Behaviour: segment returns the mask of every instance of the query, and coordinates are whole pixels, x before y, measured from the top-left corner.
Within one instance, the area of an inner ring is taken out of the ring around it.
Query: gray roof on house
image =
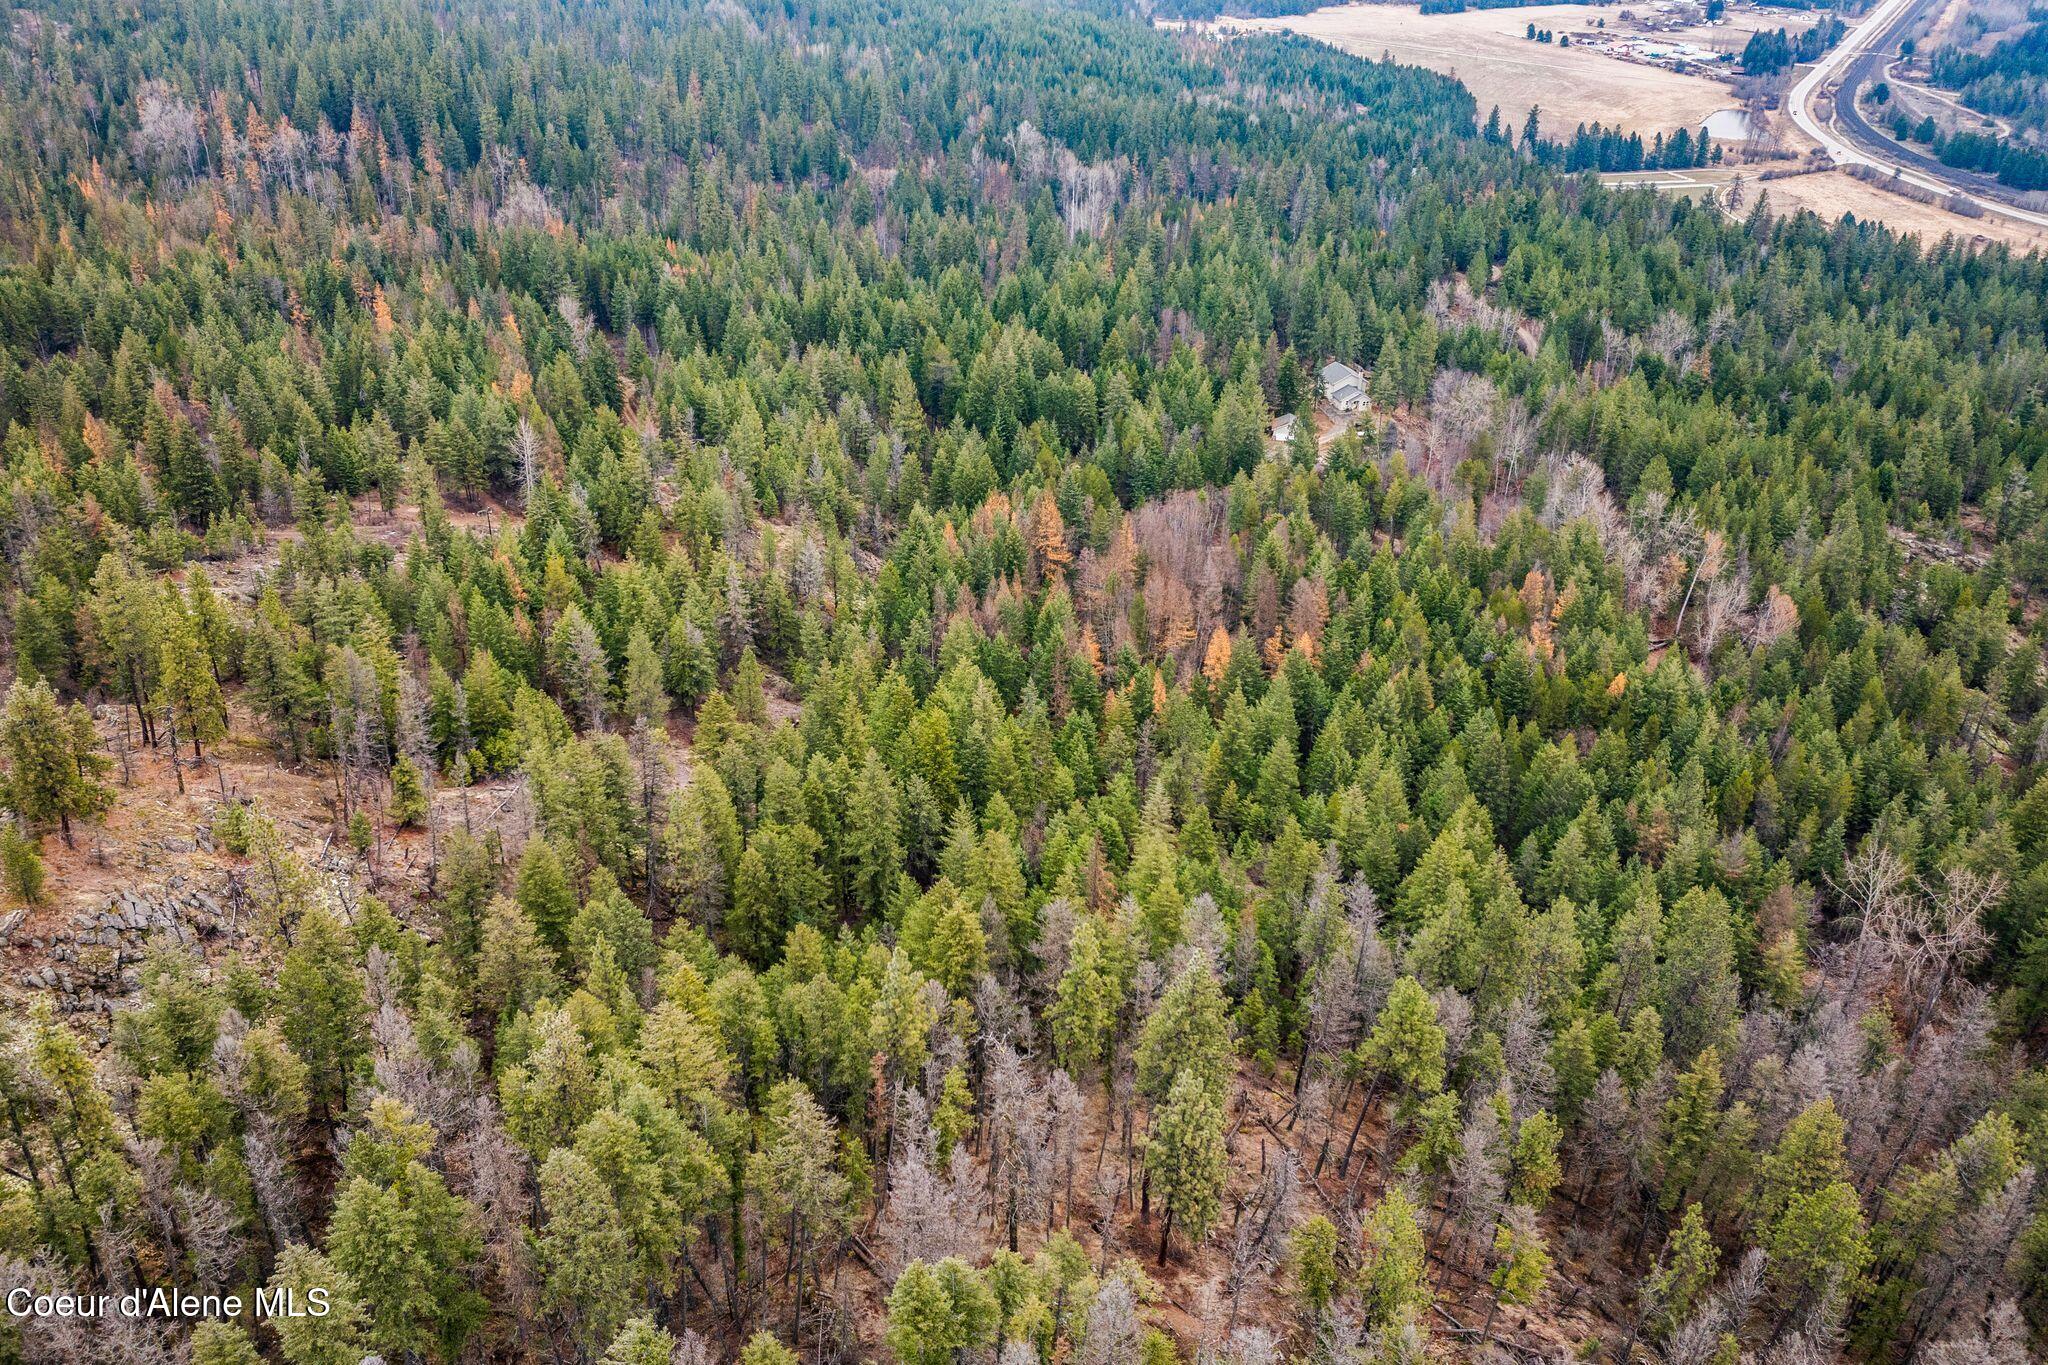
[[[1320,372],[1321,384],[1329,391],[1346,384],[1363,387],[1363,376],[1353,368],[1340,362],[1333,361],[1325,365]]]

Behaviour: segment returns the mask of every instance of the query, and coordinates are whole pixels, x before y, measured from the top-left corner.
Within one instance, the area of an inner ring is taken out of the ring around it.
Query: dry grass
[[[1784,213],[1805,209],[1831,221],[1853,212],[1859,219],[1881,222],[1899,232],[1918,235],[1929,245],[1949,234],[1966,241],[2001,243],[2021,251],[2048,251],[2048,233],[1994,213],[1971,219],[1932,204],[1922,204],[1837,170],[1764,182],[1751,182],[1751,192],[1768,191],[1773,212]]]
[[[1504,119],[1518,132],[1530,107],[1539,107],[1542,127],[1552,136],[1566,135],[1579,123],[1617,124],[1645,135],[1696,127],[1714,112],[1738,105],[1731,87],[1719,81],[1601,55],[1589,48],[1537,44],[1525,38],[1526,25],[1571,33],[1590,31],[1601,17],[1612,35],[1635,31],[1620,23],[1618,6],[1552,5],[1425,16],[1413,5],[1356,4],[1276,19],[1242,21],[1244,26],[1293,30],[1369,59],[1386,55],[1458,78],[1474,93],[1482,116],[1497,103]],[[1762,26],[1766,18],[1745,10],[1741,17],[1752,26]],[[1726,41],[1732,28],[1702,31]]]
[[[1759,178],[1756,167],[1727,166],[1681,171],[1642,171],[1606,176],[1609,183],[1654,185],[1662,193],[1694,198],[1709,189],[1722,196],[1738,176],[1743,178],[1746,198],[1737,214],[1746,215],[1760,193],[1767,194],[1771,213],[1788,215],[1806,209],[1831,223],[1852,212],[1859,220],[1882,223],[1896,232],[1919,236],[1929,246],[1946,236],[1977,244],[2002,244],[2018,251],[2048,251],[2048,232],[1994,214],[1971,218],[1894,193],[1842,171],[1831,170],[1764,181]]]

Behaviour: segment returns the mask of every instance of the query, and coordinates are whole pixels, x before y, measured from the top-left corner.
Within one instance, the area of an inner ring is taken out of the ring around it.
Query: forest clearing
[[[1367,59],[1387,55],[1455,77],[1472,91],[1483,114],[1497,104],[1505,125],[1519,133],[1531,107],[1539,107],[1542,129],[1551,137],[1566,138],[1578,123],[1618,126],[1646,137],[1700,127],[1713,112],[1742,106],[1730,82],[1707,75],[1682,73],[1650,62],[1621,60],[1586,47],[1529,41],[1527,27],[1575,35],[1596,31],[1617,38],[1637,33],[1735,52],[1758,27],[1785,27],[1796,33],[1811,24],[1811,17],[1795,12],[1734,7],[1721,25],[1649,29],[1621,19],[1631,6],[1553,4],[1426,14],[1415,4],[1354,3],[1275,18],[1229,21],[1233,27],[1283,29],[1321,40]]]

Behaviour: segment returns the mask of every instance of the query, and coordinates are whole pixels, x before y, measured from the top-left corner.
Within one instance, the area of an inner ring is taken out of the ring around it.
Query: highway
[[[1834,49],[1824,54],[1794,86],[1787,100],[1788,112],[1796,125],[1819,144],[1836,164],[1872,166],[1904,183],[1936,194],[1963,198],[1991,213],[2040,227],[2048,227],[2048,215],[2019,208],[1997,197],[1992,178],[1944,166],[1936,160],[1890,140],[1869,125],[1856,107],[1855,93],[1872,74],[1879,72],[1897,51],[1901,35],[1922,10],[1938,5],[1942,0],[1882,0]],[[1812,111],[1813,98],[1838,76],[1833,119],[1824,126]]]

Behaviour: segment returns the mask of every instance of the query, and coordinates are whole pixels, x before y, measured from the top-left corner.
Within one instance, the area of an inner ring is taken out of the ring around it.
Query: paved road
[[[1941,6],[1946,0],[1919,0],[1908,5],[1904,13],[1886,31],[1848,61],[1838,87],[1835,103],[1835,119],[1840,129],[1864,149],[1876,152],[1934,179],[1979,192],[1993,198],[2003,197],[1996,177],[1945,165],[1937,158],[1898,141],[1869,123],[1862,113],[1858,97],[1868,82],[1884,77],[1885,70],[1899,49],[1906,30],[1924,14]]]
[[[1794,123],[1821,145],[1837,165],[1870,165],[1909,185],[1945,196],[1955,195],[1979,205],[1989,213],[2048,228],[2048,215],[2018,208],[1995,196],[1990,178],[1944,166],[1936,160],[1891,141],[1869,125],[1856,107],[1855,90],[1895,54],[1904,29],[1924,10],[1942,0],[1882,0],[1834,49],[1824,54],[1792,89],[1787,106]],[[1824,126],[1812,112],[1812,97],[1839,75],[1840,81],[1834,101],[1834,119]]]

